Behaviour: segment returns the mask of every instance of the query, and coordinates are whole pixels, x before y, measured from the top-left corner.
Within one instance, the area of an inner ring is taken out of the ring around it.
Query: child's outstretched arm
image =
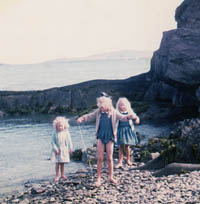
[[[136,115],[133,113],[126,115],[121,114],[119,111],[116,111],[116,116],[118,120],[125,121],[132,119],[135,119]]]
[[[77,123],[82,123],[84,121],[91,121],[95,119],[96,119],[96,117],[98,110],[93,111],[92,113],[86,114],[82,116],[77,119]]]
[[[82,123],[84,120],[84,116],[82,116],[78,118],[77,121],[78,124]]]
[[[130,111],[132,112],[129,114],[130,119],[131,119],[135,120],[135,124],[139,124],[140,123],[140,119],[134,111]]]
[[[134,111],[132,110],[130,114],[130,117],[133,117],[131,119],[135,120],[135,124],[139,124],[140,123],[140,119]]]
[[[135,119],[135,124],[139,124],[140,123],[140,119],[137,115]]]
[[[121,113],[117,112],[117,119],[123,121],[131,120],[131,119],[135,120],[135,123],[138,124],[140,123],[140,119],[139,118],[136,114],[136,113],[132,111],[132,112],[127,115],[122,115]]]

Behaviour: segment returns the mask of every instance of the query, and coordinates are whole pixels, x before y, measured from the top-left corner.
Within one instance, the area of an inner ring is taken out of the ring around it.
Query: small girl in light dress
[[[113,183],[117,183],[117,182],[113,177],[113,151],[114,141],[116,140],[117,126],[117,121],[120,120],[126,121],[127,120],[134,118],[134,114],[124,115],[121,114],[113,107],[111,97],[102,96],[98,98],[97,99],[97,103],[98,109],[97,109],[91,113],[84,115],[77,119],[77,122],[80,123],[84,121],[87,121],[96,120],[96,127],[97,149],[98,154],[97,171],[97,180],[95,184],[97,187],[101,185],[101,175],[102,163],[104,159],[104,147],[105,145],[106,149],[108,163],[109,181]]]
[[[70,157],[69,152],[71,155],[72,151],[72,144],[71,137],[69,131],[69,127],[68,120],[64,117],[62,117],[58,116],[58,118],[57,116],[53,122],[53,125],[56,130],[56,133],[53,134],[52,141],[52,148],[53,156],[56,162],[55,168],[56,172],[56,176],[55,181],[57,182],[59,179],[59,169],[60,167],[61,177],[61,178],[66,179],[66,178],[64,175],[64,163],[66,163],[70,162]]]
[[[139,142],[138,141],[137,137],[134,131],[134,127],[132,119],[128,121],[119,121],[117,133],[117,143],[119,146],[119,160],[117,166],[116,164],[116,168],[118,168],[122,167],[123,157],[123,148],[125,145],[127,163],[130,167],[132,164],[132,163],[130,159],[130,145],[135,145]],[[119,98],[116,105],[116,109],[122,114],[125,115],[132,114],[134,115],[135,123],[135,124],[139,124],[140,123],[140,119],[139,118],[134,112],[131,107],[131,105],[127,98],[123,97],[124,98]]]

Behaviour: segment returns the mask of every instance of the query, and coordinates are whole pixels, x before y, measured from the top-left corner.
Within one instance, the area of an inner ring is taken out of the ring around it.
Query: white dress
[[[72,150],[72,143],[70,134],[68,130],[63,130],[65,131],[57,132],[55,133],[52,138],[52,145],[53,159],[55,159],[56,163],[65,163],[70,162],[70,158],[69,151]],[[56,154],[56,151],[59,151],[59,154]]]

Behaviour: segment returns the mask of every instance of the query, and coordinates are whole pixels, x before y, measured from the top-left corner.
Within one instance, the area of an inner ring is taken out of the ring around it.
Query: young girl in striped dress
[[[134,125],[132,120],[128,120],[130,121],[119,121],[117,133],[117,143],[119,146],[119,160],[117,166],[116,164],[116,168],[118,168],[122,167],[123,159],[123,149],[125,146],[126,154],[126,161],[129,166],[133,165],[132,164],[130,157],[130,150],[131,152],[130,146],[132,145],[136,145],[138,142],[138,140],[134,131]],[[131,107],[131,105],[127,98],[123,97],[124,98],[119,98],[116,105],[116,109],[122,114],[125,115],[132,114],[135,116],[133,117],[135,120],[135,124],[139,124],[140,123],[140,119],[139,118],[134,112]]]

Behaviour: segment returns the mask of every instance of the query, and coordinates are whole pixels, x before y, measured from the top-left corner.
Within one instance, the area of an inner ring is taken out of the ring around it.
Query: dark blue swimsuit
[[[112,122],[111,117],[109,118],[107,113],[101,113],[99,125],[97,135],[97,139],[100,139],[101,140],[103,144],[107,144],[108,142],[113,141],[114,143],[114,137],[113,133]]]

